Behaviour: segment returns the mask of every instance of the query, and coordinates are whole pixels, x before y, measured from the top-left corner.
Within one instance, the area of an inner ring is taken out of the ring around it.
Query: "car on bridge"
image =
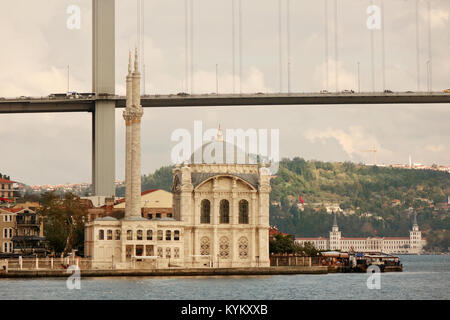
[[[383,93],[393,93],[393,91],[387,89],[383,91],[385,92]]]

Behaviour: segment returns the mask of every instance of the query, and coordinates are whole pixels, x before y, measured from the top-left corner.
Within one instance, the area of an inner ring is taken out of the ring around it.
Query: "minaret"
[[[132,62],[131,49],[129,52],[128,73],[126,77],[126,107],[123,116],[125,120],[126,124],[126,160],[125,165],[126,169],[125,175],[126,191],[125,200],[126,198],[125,207],[125,211],[126,213],[130,212],[131,206],[130,196],[132,187],[131,174],[131,158],[132,130],[131,121],[132,103],[133,105],[132,96],[132,90],[133,86],[132,81]]]
[[[141,217],[141,154],[140,131],[140,125],[143,112],[140,102],[140,77],[138,57],[138,52],[136,47],[135,52],[134,69],[131,73],[131,53],[130,53],[127,79],[126,106],[123,116],[126,123],[126,201],[125,218],[132,218]]]

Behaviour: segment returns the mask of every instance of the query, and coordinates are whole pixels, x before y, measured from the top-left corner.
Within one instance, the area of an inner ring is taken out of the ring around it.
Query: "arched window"
[[[206,199],[203,199],[201,203],[201,221],[199,221],[203,224],[209,224],[210,222],[210,201]]]
[[[171,249],[172,248],[168,247],[166,249],[166,258],[170,258],[171,256]]]
[[[175,230],[174,233],[174,240],[177,241],[180,239],[180,232],[179,230]]]
[[[107,232],[107,240],[112,240],[113,236],[112,234],[112,230],[110,229],[108,229]]]
[[[133,240],[133,231],[131,230],[127,230],[127,240]]]
[[[239,223],[242,224],[248,224],[249,222],[249,206],[248,201],[243,199],[239,203]]]
[[[166,240],[169,240],[170,242],[171,238],[171,230],[166,230]]]
[[[99,240],[104,240],[104,230],[99,230]]]
[[[220,223],[228,224],[229,222],[229,201],[224,199],[220,201]]]
[[[137,230],[137,240],[143,240],[143,230]]]
[[[115,240],[120,240],[121,230],[117,229],[115,231]]]
[[[200,253],[202,256],[206,256],[210,255],[210,242],[208,237],[203,237],[201,238],[200,247]]]
[[[152,240],[153,236],[153,231],[151,230],[147,230],[147,240]]]
[[[163,240],[163,231],[162,230],[158,230],[157,233],[157,240]]]

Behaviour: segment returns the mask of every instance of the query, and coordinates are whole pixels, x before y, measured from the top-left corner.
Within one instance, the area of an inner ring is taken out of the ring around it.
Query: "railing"
[[[319,266],[320,264],[320,257],[316,256],[304,256],[291,254],[285,255],[279,254],[275,254],[277,255],[271,255],[270,258],[270,266]]]
[[[0,265],[5,266],[7,270],[62,270],[67,269],[70,265],[74,265],[83,270],[91,269],[92,266],[91,259],[78,257],[52,258],[47,257],[45,258],[24,258],[20,257],[18,258],[11,258],[0,260]]]

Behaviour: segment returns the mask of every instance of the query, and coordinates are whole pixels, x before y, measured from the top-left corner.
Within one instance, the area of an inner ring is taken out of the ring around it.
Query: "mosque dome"
[[[236,145],[223,140],[221,130],[219,125],[217,137],[216,139],[205,143],[191,154],[190,161],[191,164],[256,164],[258,163],[256,154],[250,154],[240,148]]]

